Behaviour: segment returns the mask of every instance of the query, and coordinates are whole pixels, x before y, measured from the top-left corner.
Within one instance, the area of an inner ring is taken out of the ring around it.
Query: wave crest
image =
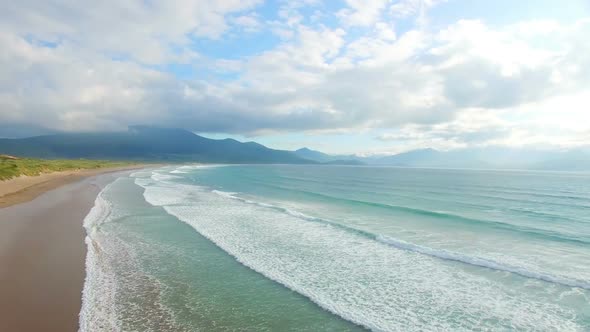
[[[218,195],[265,208],[269,208],[303,220],[322,223],[362,235],[368,238],[398,249],[414,252],[445,260],[452,261],[474,266],[512,273],[525,277],[562,285],[562,286],[575,287],[586,289],[590,289],[590,282],[579,280],[537,272],[531,271],[521,267],[513,266],[487,259],[473,256],[469,256],[454,252],[442,249],[435,249],[415,244],[383,235],[371,233],[366,231],[343,225],[337,222],[322,218],[307,215],[303,213],[279,206],[247,199],[237,196],[237,193],[212,190],[212,192]]]

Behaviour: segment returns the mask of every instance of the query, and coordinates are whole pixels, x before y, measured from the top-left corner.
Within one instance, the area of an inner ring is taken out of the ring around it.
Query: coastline
[[[84,241],[86,234],[82,223],[84,218],[92,207],[97,195],[106,185],[122,175],[146,166],[137,166],[131,167],[73,172],[63,172],[58,176],[42,179],[38,182],[2,197],[0,214],[0,331],[77,331],[85,272],[86,246]]]
[[[73,170],[58,172],[46,173],[36,176],[23,176],[7,180],[0,181],[0,208],[31,201],[45,192],[55,189],[66,184],[72,183],[91,176],[120,171],[137,169],[146,167],[143,165],[131,165],[129,166],[115,167],[91,169]]]

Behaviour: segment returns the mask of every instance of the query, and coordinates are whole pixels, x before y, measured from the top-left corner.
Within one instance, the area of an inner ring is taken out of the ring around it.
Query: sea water
[[[451,170],[353,166],[221,165],[217,166],[169,166],[120,178],[102,190],[85,222],[88,235],[87,273],[81,315],[81,331],[351,331],[368,329],[378,331],[470,331],[475,330],[590,331],[590,174],[548,172]]]

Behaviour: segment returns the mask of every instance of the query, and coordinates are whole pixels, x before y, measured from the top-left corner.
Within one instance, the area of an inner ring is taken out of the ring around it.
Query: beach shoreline
[[[85,169],[46,173],[36,176],[22,176],[14,178],[8,180],[0,181],[0,208],[2,208],[30,201],[44,193],[64,185],[78,181],[85,178],[102,174],[127,170],[139,169],[145,167],[144,165],[128,165],[130,166],[112,167],[92,169]]]
[[[86,236],[82,221],[94,204],[97,194],[109,183],[120,177],[144,166],[136,166],[131,167],[72,172],[47,177],[4,196],[0,211],[0,331],[77,331],[85,272],[86,246],[84,240]]]

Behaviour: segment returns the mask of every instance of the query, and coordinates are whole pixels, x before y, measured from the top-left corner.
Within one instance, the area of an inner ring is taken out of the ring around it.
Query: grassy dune
[[[86,160],[82,159],[78,160],[57,160],[37,159],[21,158],[5,155],[0,155],[0,180],[6,180],[23,175],[32,176],[38,175],[44,173],[72,170],[85,169],[94,169],[108,167],[112,167],[132,165],[130,162],[119,162],[99,160]]]

